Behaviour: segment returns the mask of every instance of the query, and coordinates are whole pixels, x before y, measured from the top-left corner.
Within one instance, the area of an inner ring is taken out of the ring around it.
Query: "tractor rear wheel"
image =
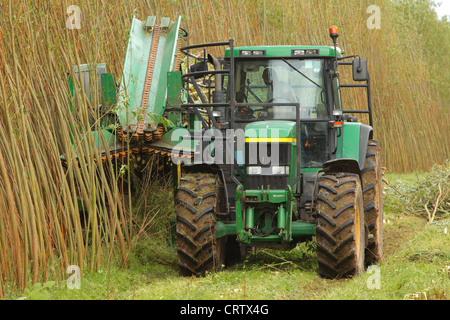
[[[365,165],[361,173],[363,185],[364,210],[365,222],[369,231],[368,243],[365,254],[365,261],[367,265],[379,262],[383,255],[383,196],[381,151],[377,141],[373,140],[369,140],[366,156]]]
[[[219,271],[224,263],[225,253],[225,245],[226,237],[219,239],[216,238],[216,213],[220,206],[220,180],[215,174],[209,173],[183,173],[177,192],[176,199],[176,233],[175,233],[178,256],[178,262],[180,269],[180,274],[185,276],[198,275],[203,275],[207,272]]]
[[[318,186],[316,220],[317,224],[316,229],[316,233],[318,264],[318,271],[321,276],[327,278],[343,278],[361,274],[364,270],[365,229],[364,222],[364,214],[362,188],[359,176],[351,173],[340,173],[334,174],[330,173],[320,177]]]

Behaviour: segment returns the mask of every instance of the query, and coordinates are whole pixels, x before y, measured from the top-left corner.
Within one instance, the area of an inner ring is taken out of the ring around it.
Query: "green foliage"
[[[51,291],[54,286],[55,288],[56,282],[54,281],[48,281],[44,283],[36,283],[29,288],[26,288],[23,293],[23,295],[17,300],[47,300],[52,299],[52,296]]]
[[[417,214],[426,217],[430,223],[435,219],[444,218],[450,216],[450,160],[441,165],[437,164],[433,166],[430,172],[418,175],[410,174],[409,179],[399,178],[392,185],[385,188],[388,196],[385,202],[385,208],[390,211],[400,212],[405,209],[407,214]]]
[[[155,123],[159,124],[160,123],[162,124],[165,130],[167,130],[168,127],[174,127],[174,124],[168,119],[160,115],[150,112],[147,113],[147,114],[154,122]]]
[[[450,69],[442,66],[448,66],[448,53],[450,49],[450,43],[449,39],[450,31],[450,23],[445,17],[439,21],[436,13],[432,8],[436,6],[434,1],[428,0],[396,0],[394,2],[397,10],[396,14],[399,16],[400,20],[405,22],[413,20],[414,24],[408,24],[410,31],[423,45],[419,48],[426,58],[430,72],[432,84],[438,88],[443,100],[448,102],[450,98]]]

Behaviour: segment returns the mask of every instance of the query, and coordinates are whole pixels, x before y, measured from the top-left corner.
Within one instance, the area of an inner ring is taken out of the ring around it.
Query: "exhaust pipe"
[[[222,86],[222,75],[220,74],[216,74],[215,77],[215,91],[212,92],[213,103],[223,103],[224,101],[224,92]],[[212,64],[213,64],[215,70],[217,71],[221,71],[222,69],[222,65],[220,61],[214,57],[212,55],[208,54],[208,61]],[[226,118],[224,117],[226,116],[225,107],[218,107],[215,109],[219,112],[219,116],[220,122],[226,122]]]
[[[215,77],[215,90],[213,93],[213,102],[215,102],[219,103],[224,101],[222,86],[222,75],[220,74],[216,74]],[[218,59],[217,59],[209,54],[208,55],[208,61],[212,64],[213,64],[214,68],[217,72],[222,70],[222,66]]]

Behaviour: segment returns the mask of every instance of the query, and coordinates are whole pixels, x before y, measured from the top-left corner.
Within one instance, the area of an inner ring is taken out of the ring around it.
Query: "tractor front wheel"
[[[366,265],[377,263],[382,259],[383,255],[383,196],[382,173],[382,166],[381,151],[378,142],[374,140],[369,140],[368,146],[366,154],[365,165],[361,173],[363,184],[364,212],[366,225],[368,226],[369,234],[368,242],[365,255],[365,261]]]
[[[225,255],[225,245],[226,237],[216,239],[216,213],[220,207],[220,180],[215,174],[209,173],[183,173],[177,192],[176,199],[176,243],[178,255],[178,262],[180,270],[180,274],[185,276],[198,275],[203,275],[207,272],[219,271],[224,263]]]
[[[318,264],[318,271],[321,276],[327,278],[341,278],[348,277],[360,274],[364,271],[364,254],[366,239],[366,235],[364,221],[364,216],[363,197],[360,176],[349,173],[342,173],[334,174],[330,173],[320,177],[318,186],[316,218],[316,233]]]

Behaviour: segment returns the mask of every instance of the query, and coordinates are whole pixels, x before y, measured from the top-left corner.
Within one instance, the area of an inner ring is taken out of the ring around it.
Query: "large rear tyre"
[[[365,229],[364,224],[364,214],[362,189],[360,179],[358,175],[347,173],[339,173],[337,174],[328,174],[321,176],[319,182],[317,199],[318,205],[316,213],[316,232],[318,267],[318,271],[321,276],[325,278],[340,278],[349,277],[361,274],[364,270]]]
[[[198,275],[200,276],[208,272],[220,271],[225,259],[225,245],[226,237],[219,239],[216,238],[216,212],[220,207],[220,180],[215,174],[209,173],[187,173],[182,175],[181,182],[176,195],[176,234],[175,234],[180,274],[184,276]]]
[[[367,247],[365,251],[365,261],[366,265],[377,263],[382,259],[383,255],[383,195],[382,172],[382,168],[381,151],[377,141],[373,140],[369,140],[366,156],[365,165],[361,173],[363,185],[364,208],[365,222],[368,228],[369,234]]]

